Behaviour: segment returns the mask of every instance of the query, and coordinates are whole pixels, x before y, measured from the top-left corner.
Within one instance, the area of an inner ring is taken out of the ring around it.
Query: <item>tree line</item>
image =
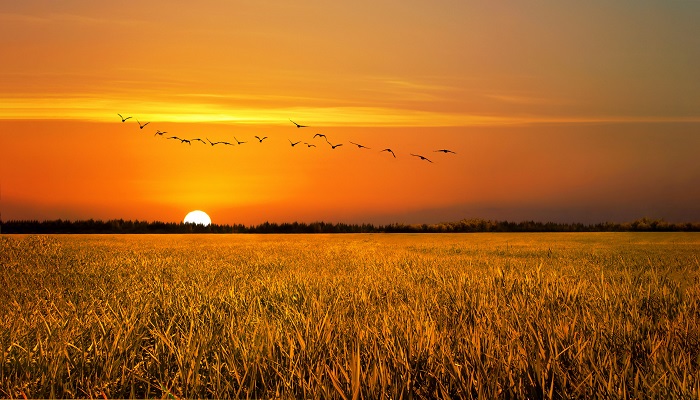
[[[140,234],[233,233],[271,234],[350,233],[466,233],[489,232],[629,232],[700,231],[700,223],[673,223],[658,219],[642,218],[632,222],[620,223],[607,222],[594,224],[527,221],[516,222],[475,219],[465,219],[455,222],[432,224],[407,224],[397,223],[385,225],[333,223],[319,222],[306,223],[302,222],[284,223],[265,222],[257,225],[229,224],[212,224],[207,226],[188,223],[178,223],[154,221],[109,220],[105,221],[92,219],[86,220],[18,220],[0,221],[0,233],[9,234]]]

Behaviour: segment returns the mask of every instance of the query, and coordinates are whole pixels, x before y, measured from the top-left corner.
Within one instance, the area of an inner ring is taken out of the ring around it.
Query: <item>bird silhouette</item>
[[[332,149],[336,149],[334,148],[344,145],[341,143],[342,144],[338,144],[334,145],[329,142],[328,143],[331,147]]]
[[[371,149],[363,145],[357,143],[351,142],[350,143],[354,145],[356,145],[358,148],[363,149],[361,148],[367,149]]]
[[[447,149],[441,149],[433,151],[436,152],[449,153],[456,154],[455,152]]]
[[[316,147],[316,145],[314,144],[310,144],[306,142],[303,143],[306,145],[310,148],[311,147]]]
[[[308,126],[298,124],[290,119],[291,122],[295,125],[296,125],[297,128],[301,128],[308,127]]]
[[[414,154],[410,154],[413,156],[418,157],[422,160],[429,161],[427,162],[433,163],[432,161],[425,157],[421,155]]]
[[[215,142],[211,142],[207,137],[207,141],[212,145],[210,146],[214,146],[218,144],[230,145],[232,146],[234,145],[228,142],[221,141]]]
[[[254,136],[255,138],[259,140],[260,144],[261,142],[262,144],[263,140],[267,139],[267,136],[266,136],[262,138],[261,138],[258,136]]]
[[[380,151],[380,152],[384,152],[385,151],[390,152],[393,156],[395,159],[396,157],[394,153],[391,149],[387,148],[385,149]]]
[[[234,135],[234,138],[238,144],[239,145],[246,143],[248,142],[243,141],[239,141]]]
[[[127,117],[126,118],[122,116],[122,115],[118,113],[117,115],[121,118],[122,122],[124,122],[129,119],[132,118],[131,116]]]
[[[172,136],[167,138],[168,139],[174,139],[182,141],[180,142],[183,143],[187,143],[191,145],[191,144],[190,140],[186,139],[183,139],[175,136]]]
[[[325,134],[318,134],[318,133],[314,135],[313,138],[314,140],[317,137],[321,137],[327,140],[327,138]]]
[[[199,138],[194,138],[196,139],[189,139],[192,141],[199,141],[206,145],[207,143],[203,140]]]
[[[136,120],[139,125],[140,129],[142,129],[150,123],[151,122],[146,122],[145,124],[141,124],[138,120],[138,119]]]
[[[154,136],[158,135],[162,136],[164,134],[168,132],[162,132],[164,131],[157,130],[157,131],[154,135]]]
[[[292,147],[293,147],[300,143],[302,141],[293,142],[289,139],[288,139]]]

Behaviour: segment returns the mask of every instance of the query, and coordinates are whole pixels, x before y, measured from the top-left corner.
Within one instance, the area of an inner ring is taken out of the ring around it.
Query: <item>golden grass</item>
[[[481,398],[700,397],[700,233],[574,234],[296,235],[0,236],[0,397],[184,397],[327,398],[358,399],[426,397]]]

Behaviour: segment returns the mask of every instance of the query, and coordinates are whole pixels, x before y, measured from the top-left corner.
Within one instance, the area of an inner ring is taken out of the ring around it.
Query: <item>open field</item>
[[[572,233],[565,234],[309,235],[160,235],[0,236],[0,397],[227,397],[338,398],[477,397],[556,398],[625,397],[700,398],[700,233]]]

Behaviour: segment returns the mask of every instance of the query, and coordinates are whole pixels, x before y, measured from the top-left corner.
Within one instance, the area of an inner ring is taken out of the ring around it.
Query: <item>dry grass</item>
[[[260,236],[256,235],[122,236],[109,235],[0,237],[0,397],[210,397],[392,399],[415,397],[480,398],[700,397],[700,234],[517,234]]]

